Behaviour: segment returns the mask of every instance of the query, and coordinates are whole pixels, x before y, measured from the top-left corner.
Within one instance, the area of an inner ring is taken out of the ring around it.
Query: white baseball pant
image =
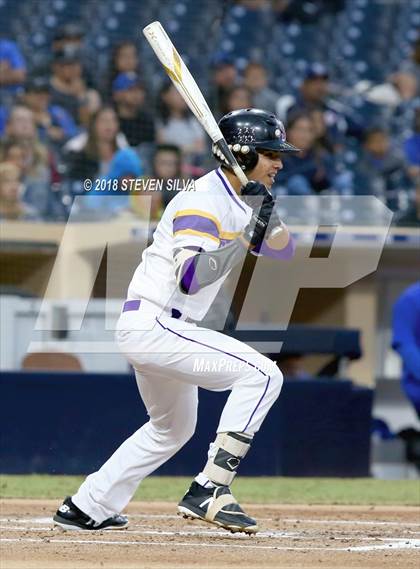
[[[125,441],[98,471],[88,476],[72,499],[77,506],[96,521],[101,522],[124,509],[131,499],[141,481],[169,459],[193,436],[196,425],[198,398],[198,386],[214,391],[231,390],[220,419],[217,432],[242,432],[252,435],[258,431],[266,415],[280,393],[283,381],[282,373],[273,362],[247,345],[221,333],[173,318],[149,303],[143,301],[138,311],[123,312],[119,320],[116,339],[120,349],[134,367],[139,391],[151,419]]]

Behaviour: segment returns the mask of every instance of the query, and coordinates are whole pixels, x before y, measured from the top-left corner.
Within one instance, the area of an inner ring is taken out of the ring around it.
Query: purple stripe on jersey
[[[124,303],[122,312],[133,311],[138,310],[140,306],[141,300],[139,299],[135,299],[133,300],[129,300]]]
[[[238,198],[234,194],[227,183],[219,169],[217,169],[216,172],[217,175],[222,182],[223,185],[235,203],[246,213],[246,210],[240,202]]]
[[[194,257],[187,259],[184,263],[182,267],[182,277],[180,281],[180,287],[182,291],[186,294],[194,294],[198,291],[200,287],[197,281],[195,273],[195,255]]]
[[[242,432],[245,432],[249,425],[253,417],[263,400],[267,392],[271,379],[271,377],[269,376],[256,366],[240,357],[210,345],[187,337],[165,326],[161,323],[157,317],[156,318],[157,323],[165,330],[181,338],[196,344],[203,346],[232,357],[243,362],[252,367],[262,374],[264,376],[268,378],[265,387],[264,391],[256,406],[251,415],[245,427]]]
[[[219,247],[222,247],[232,242],[234,240],[232,239],[222,239],[221,238]]]
[[[219,234],[218,229],[214,221],[199,215],[183,215],[178,217],[174,218],[173,223],[173,232],[187,229],[191,229],[205,233],[209,234],[219,239]]]
[[[285,248],[279,250],[269,247],[265,240],[264,240],[260,246],[255,247],[254,251],[265,256],[270,257],[276,259],[285,260],[289,260],[294,256],[295,252],[295,244],[294,240],[291,236]]]

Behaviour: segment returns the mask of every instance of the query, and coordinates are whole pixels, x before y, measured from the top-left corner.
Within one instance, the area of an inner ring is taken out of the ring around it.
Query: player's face
[[[248,178],[264,184],[268,188],[272,187],[277,172],[283,168],[283,164],[281,158],[281,154],[277,152],[264,150],[258,152],[259,158],[257,165],[249,174]]]

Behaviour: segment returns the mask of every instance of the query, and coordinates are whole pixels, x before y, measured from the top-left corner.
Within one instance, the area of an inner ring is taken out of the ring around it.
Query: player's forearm
[[[192,252],[188,258],[183,259],[182,256],[186,255],[185,251],[178,252],[175,256],[175,260],[177,280],[181,291],[185,294],[193,295],[203,288],[215,282],[225,275],[235,266],[242,263],[248,249],[246,243],[239,238],[237,238],[225,246],[210,252],[203,251],[196,253]]]
[[[270,231],[268,236],[266,235],[262,241],[255,246],[251,245],[245,233],[241,236],[242,242],[248,246],[252,253],[256,253],[273,258],[285,260],[291,259],[295,253],[295,242],[286,225],[279,220],[279,225]]]

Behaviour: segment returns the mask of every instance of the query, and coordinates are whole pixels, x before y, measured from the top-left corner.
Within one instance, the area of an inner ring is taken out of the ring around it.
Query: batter
[[[214,146],[213,151],[221,166],[197,180],[195,192],[179,192],[168,205],[155,231],[152,244],[144,251],[141,262],[132,279],[118,324],[116,342],[134,369],[139,390],[151,420],[124,442],[98,471],[88,476],[74,496],[66,498],[54,517],[55,524],[67,529],[89,530],[125,528],[129,520],[121,514],[142,480],[173,456],[195,433],[199,387],[215,391],[231,390],[221,416],[215,439],[210,445],[207,461],[178,505],[178,512],[188,518],[198,518],[234,532],[257,533],[257,522],[245,513],[232,494],[230,488],[240,462],[246,455],[266,415],[280,393],[283,380],[281,372],[273,362],[249,346],[219,332],[200,327],[197,323],[205,316],[222,284],[234,266],[243,262],[247,254],[267,255],[281,260],[293,257],[294,245],[286,227],[273,212],[274,201],[268,190],[282,166],[281,153],[299,151],[287,142],[283,125],[274,115],[258,109],[243,109],[226,114],[219,122],[220,129],[250,181],[244,188]],[[197,359],[207,362],[196,372]]]

